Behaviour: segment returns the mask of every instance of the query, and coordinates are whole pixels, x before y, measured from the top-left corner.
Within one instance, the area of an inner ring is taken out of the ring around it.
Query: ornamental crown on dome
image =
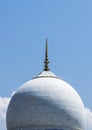
[[[45,62],[44,70],[47,71],[49,70],[48,63],[49,65],[48,54],[48,41],[46,37],[46,50],[45,55],[45,59],[44,64]]]

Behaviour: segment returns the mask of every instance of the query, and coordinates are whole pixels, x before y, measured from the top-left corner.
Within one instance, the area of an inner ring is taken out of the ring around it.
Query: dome
[[[84,130],[85,121],[84,106],[82,101],[80,97],[76,91],[75,92],[74,88],[64,81],[56,76],[55,74],[49,71],[44,71],[36,77],[29,81],[23,84],[16,92],[12,98],[8,107],[7,114],[6,123],[7,121],[7,129],[10,130],[34,130],[43,130],[47,129],[48,130],[52,129],[69,130]]]
[[[7,130],[84,130],[85,123],[85,119],[84,106],[82,101],[80,97],[76,91],[75,92],[74,88],[50,71],[49,72],[48,62],[49,64],[48,58],[48,54],[47,39],[46,41],[46,45],[45,62],[44,60],[45,65],[44,67],[44,71],[38,75],[38,76],[23,84],[16,92],[13,97],[12,97],[7,110],[6,122],[7,124]]]

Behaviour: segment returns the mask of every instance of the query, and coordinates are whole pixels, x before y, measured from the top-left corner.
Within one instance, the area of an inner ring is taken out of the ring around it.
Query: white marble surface
[[[39,127],[46,128],[64,128],[64,130],[73,130],[82,130],[84,129],[85,119],[84,110],[84,106],[80,97],[76,91],[67,83],[62,80],[57,78],[52,72],[43,72],[35,78],[27,82],[20,87],[15,94],[12,99],[8,108],[7,115],[7,126],[8,130],[9,130],[12,128],[30,127],[31,128]]]

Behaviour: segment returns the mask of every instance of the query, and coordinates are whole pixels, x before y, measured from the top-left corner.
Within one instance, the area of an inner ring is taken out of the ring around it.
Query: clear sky
[[[34,77],[40,72],[43,71],[43,65],[45,46],[45,39],[48,38],[49,50],[50,69],[58,76],[73,86],[77,91],[81,97],[86,107],[90,108],[92,111],[92,52],[92,0],[14,0],[16,1],[11,0],[5,1],[1,0],[0,3],[0,97],[10,97],[11,93],[24,83]]]

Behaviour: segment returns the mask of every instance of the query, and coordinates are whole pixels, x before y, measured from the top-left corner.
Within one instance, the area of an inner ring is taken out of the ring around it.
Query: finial
[[[45,59],[44,64],[45,62],[44,70],[47,71],[49,70],[48,65],[49,64],[48,57],[48,39],[46,37],[46,50],[45,55]]]

